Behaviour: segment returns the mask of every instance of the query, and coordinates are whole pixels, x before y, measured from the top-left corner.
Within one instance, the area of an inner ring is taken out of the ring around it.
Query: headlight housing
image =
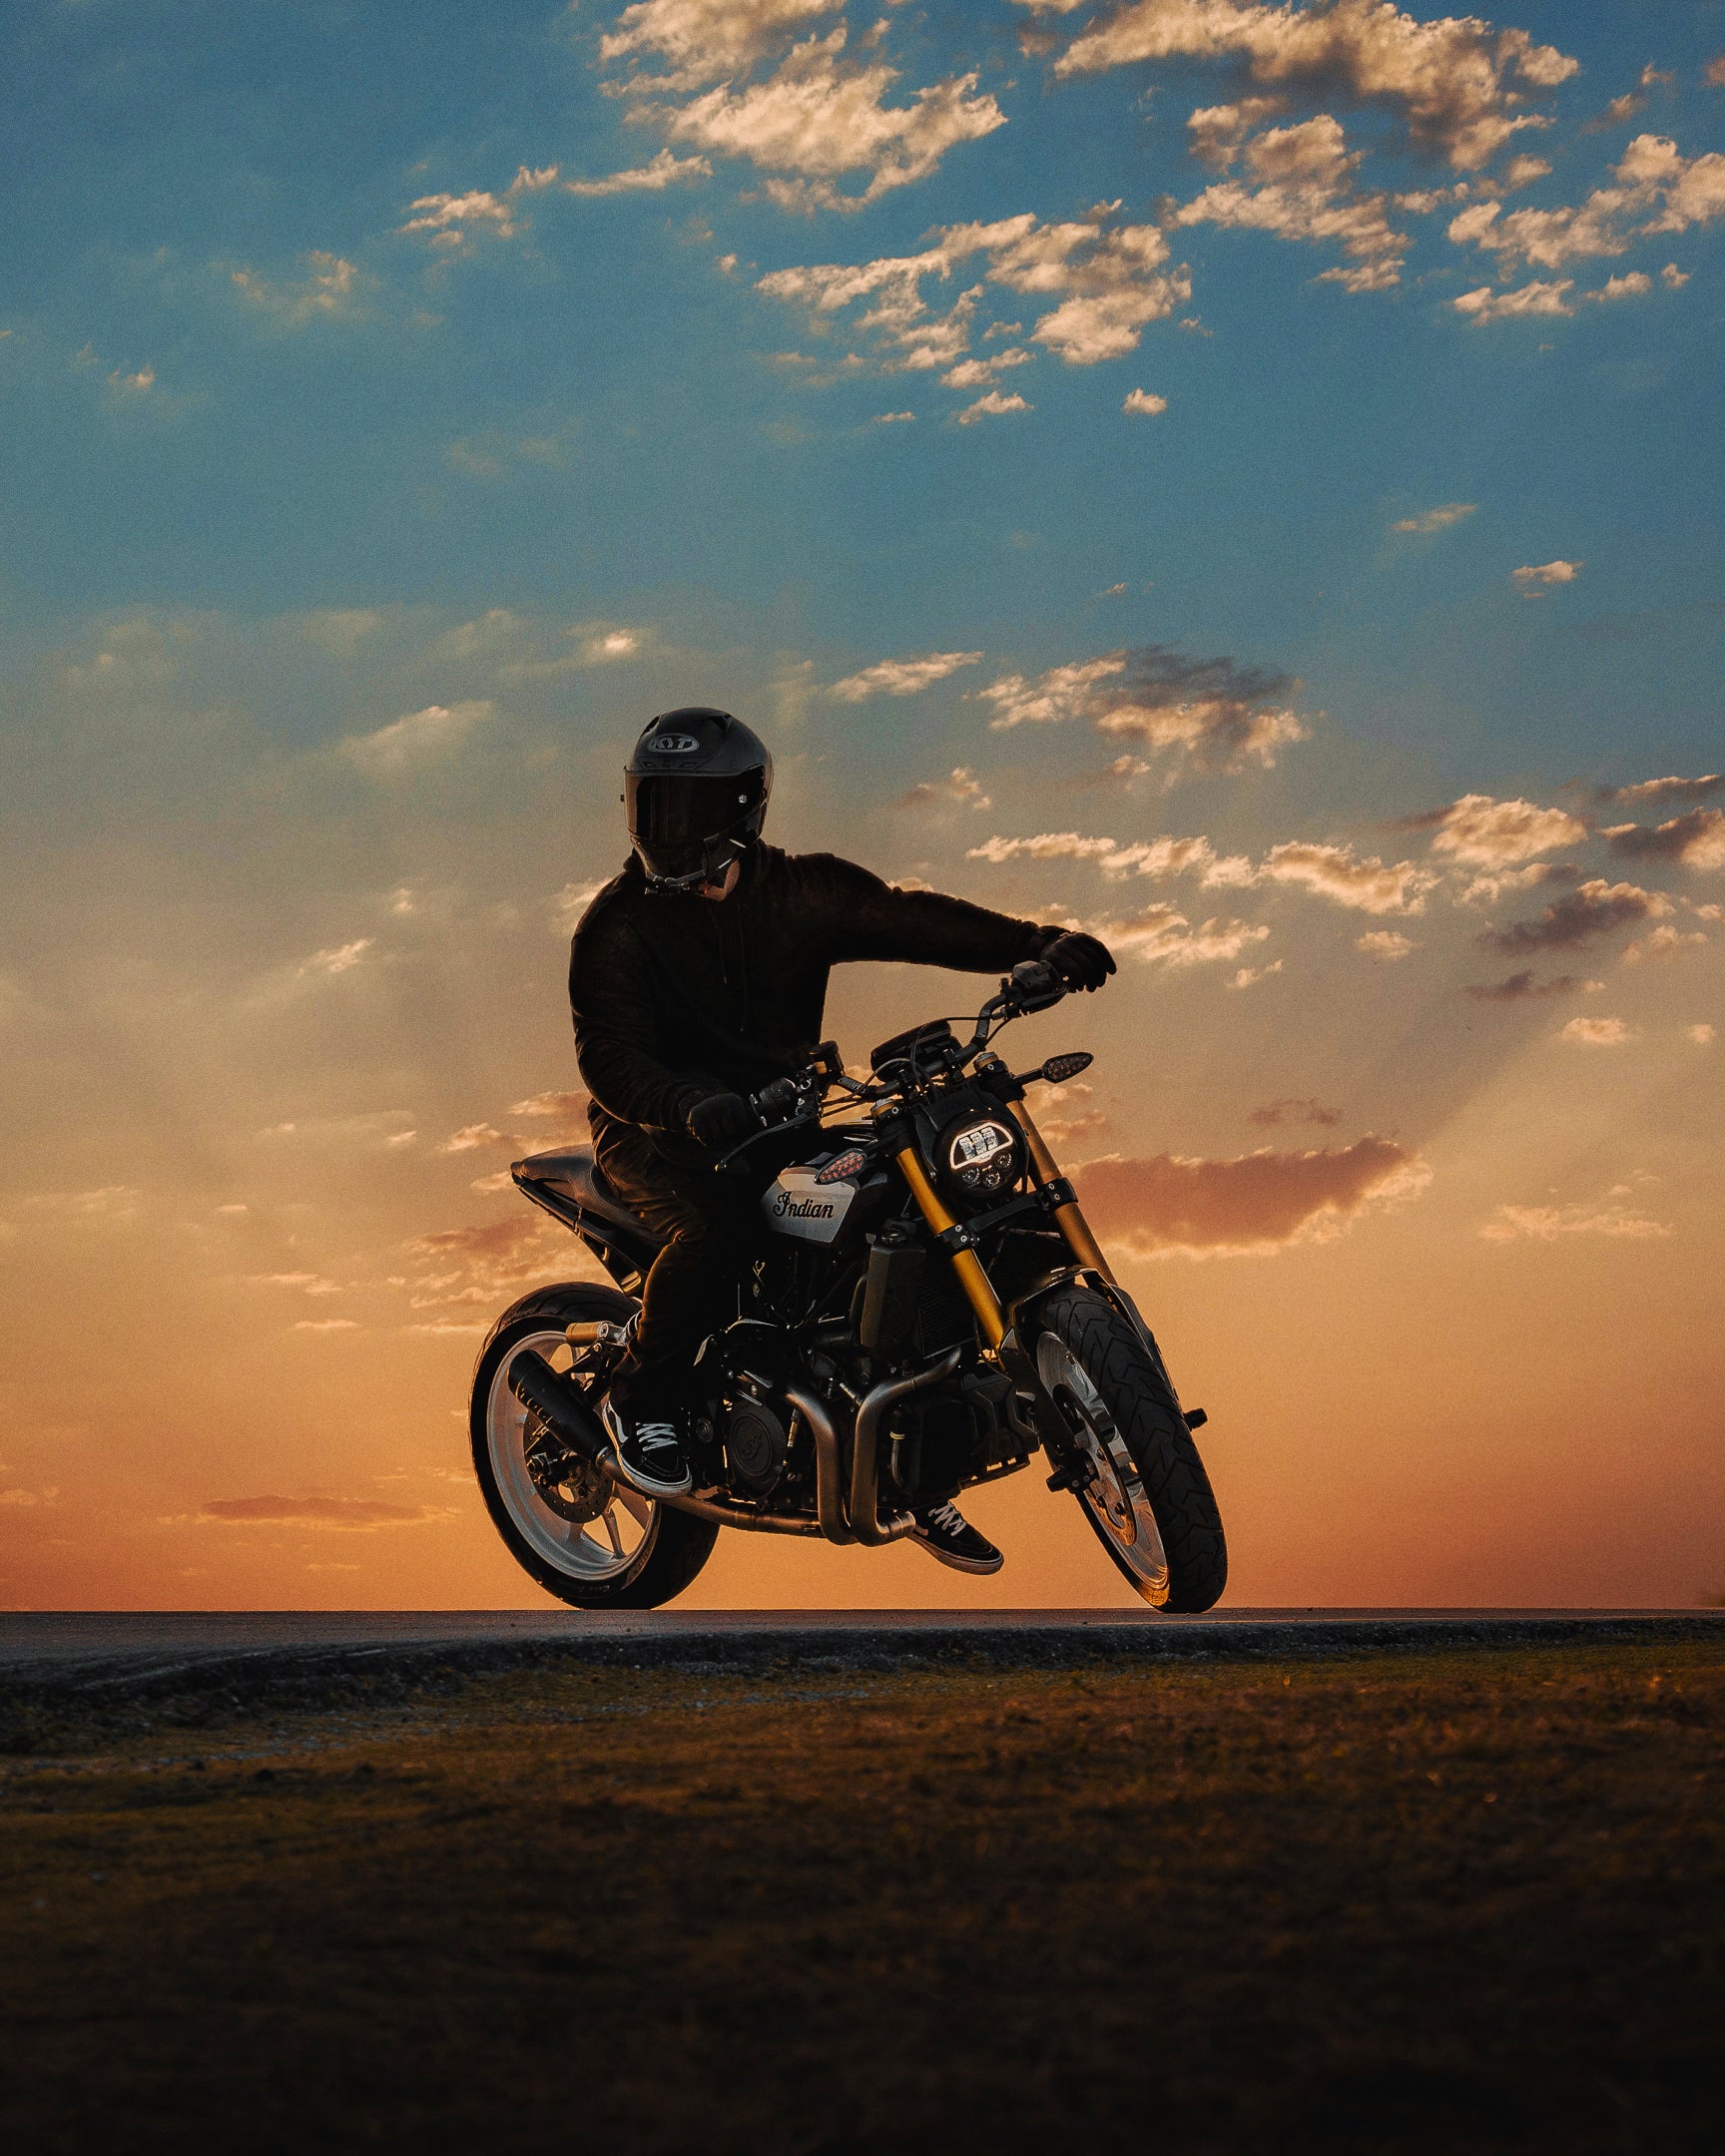
[[[1024,1175],[1024,1147],[1017,1126],[1002,1115],[979,1114],[971,1109],[941,1129],[935,1148],[937,1176],[943,1195],[961,1211],[977,1211],[1000,1202]]]

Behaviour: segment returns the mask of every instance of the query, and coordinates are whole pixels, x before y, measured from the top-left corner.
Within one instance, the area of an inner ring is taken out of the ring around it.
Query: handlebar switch
[[[785,1117],[797,1107],[800,1097],[800,1090],[794,1078],[784,1077],[771,1081],[754,1096],[754,1107],[763,1118],[778,1119]]]
[[[1066,991],[1065,985],[1054,968],[1044,960],[1026,960],[1015,965],[1003,988],[1018,1009],[1027,1014],[1051,1007],[1062,998]]]

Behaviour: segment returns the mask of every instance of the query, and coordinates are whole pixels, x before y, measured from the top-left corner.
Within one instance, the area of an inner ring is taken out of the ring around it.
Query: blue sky
[[[1111,1161],[1121,1238],[1227,1366],[1234,1296],[1291,1280],[1288,1326],[1326,1326],[1342,1265],[1405,1297],[1449,1281],[1459,1326],[1480,1265],[1511,1267],[1567,1383],[1609,1309],[1642,1293],[1673,1340],[1696,1313],[1697,1250],[1716,1253],[1721,913],[1721,272],[1725,266],[1725,5],[1525,7],[1489,24],[1361,0],[1278,10],[1244,0],[845,7],[814,0],[652,0],[627,8],[83,4],[19,4],[3,25],[8,215],[0,251],[0,769],[6,825],[0,989],[14,1162],[0,1201],[0,1256],[51,1333],[83,1300],[118,1297],[153,1387],[162,1530],[103,1559],[171,1594],[202,1490],[435,1475],[473,1325],[560,1259],[497,1182],[507,1152],[579,1124],[559,978],[569,917],[619,857],[614,772],[652,711],[712,699],[761,724],[780,757],[775,835],[1113,936],[1127,964],[1084,1022],[1114,1073],[1070,1120],[1069,1151]],[[186,1346],[239,1331],[284,1397],[261,1466],[235,1453],[230,1402],[176,1409]],[[25,1492],[60,1486],[42,1429],[94,1427],[102,1396],[45,1405],[38,1376],[0,1380],[0,1464]],[[935,990],[890,973],[844,983],[833,1020],[857,1050]],[[1163,1161],[1237,1194],[1188,1236],[1155,1213]],[[398,1372],[389,1467],[360,1445],[361,1350]],[[1291,1549],[1265,1528],[1260,1580],[1303,1595]],[[449,1530],[481,1598],[489,1545],[464,1514]],[[183,1340],[152,1346],[151,1294],[184,1297]],[[288,1534],[273,1593],[319,1591]],[[1688,1465],[1659,1483],[1674,1514],[1699,1509]],[[425,1237],[478,1238],[438,1272]],[[1665,1577],[1652,1498],[1644,1591]]]

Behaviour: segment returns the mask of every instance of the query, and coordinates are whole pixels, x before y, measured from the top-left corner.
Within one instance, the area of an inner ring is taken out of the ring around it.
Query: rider
[[[620,1472],[645,1494],[673,1494],[691,1485],[681,1434],[701,1346],[735,1316],[737,1292],[765,1176],[716,1173],[715,1160],[762,1126],[746,1096],[803,1067],[820,1038],[831,966],[859,959],[907,961],[996,973],[1032,957],[1048,960],[1069,986],[1096,989],[1115,968],[1107,949],[1092,936],[1011,918],[950,896],[890,886],[865,869],[831,854],[789,854],[760,838],[772,786],[772,759],[753,730],[723,710],[689,706],[653,719],[627,765],[624,797],[633,851],[624,869],[594,896],[573,935],[569,991],[597,1161],[622,1200],[666,1242],[647,1276],[639,1325],[601,1410]],[[998,1570],[1001,1554],[946,1502],[919,1510],[913,1534],[939,1560],[972,1573]]]

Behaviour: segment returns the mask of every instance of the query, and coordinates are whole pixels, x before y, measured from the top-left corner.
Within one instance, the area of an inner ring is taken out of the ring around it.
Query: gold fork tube
[[[1074,1200],[1056,1208],[1054,1215],[1073,1255],[1079,1264],[1100,1274],[1105,1281],[1114,1284],[1115,1277],[1078,1204]],[[1061,1170],[1034,1124],[1025,1101],[1010,1103],[1010,1111],[1024,1135],[1032,1163],[1040,1181],[1046,1183],[1060,1178]]]
[[[990,1348],[997,1348],[1005,1334],[1005,1323],[1001,1308],[981,1263],[973,1251],[961,1250],[949,1253],[950,1261]],[[906,1147],[896,1155],[896,1163],[929,1228],[938,1236],[958,1225],[930,1182],[913,1148]]]

